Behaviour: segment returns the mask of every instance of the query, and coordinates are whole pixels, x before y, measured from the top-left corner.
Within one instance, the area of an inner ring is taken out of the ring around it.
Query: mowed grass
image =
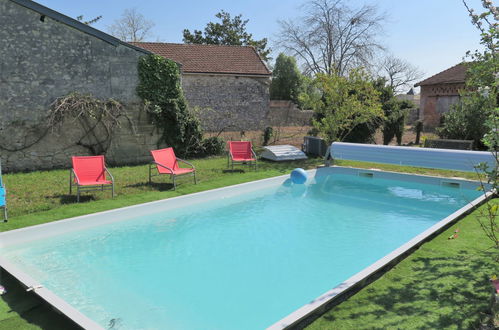
[[[320,329],[369,328],[467,328],[476,324],[485,311],[489,296],[488,278],[493,273],[495,265],[489,251],[485,251],[488,243],[476,221],[477,212],[458,223],[460,237],[455,240],[446,240],[454,228],[443,233],[368,287],[315,322],[311,327]],[[258,171],[237,165],[235,171],[228,171],[225,156],[192,160],[198,171],[198,184],[194,186],[192,177],[188,176],[179,179],[177,190],[173,192],[170,180],[165,176],[153,178],[154,184],[148,185],[148,165],[118,167],[110,168],[116,183],[116,196],[112,199],[109,191],[84,193],[80,203],[76,203],[75,195],[69,195],[69,170],[60,170],[10,174],[3,175],[8,192],[9,222],[0,224],[0,231],[4,231],[57,220],[211,189],[287,174],[296,167],[313,168],[323,163],[321,159],[280,163],[260,161]],[[0,329],[72,329],[72,324],[49,308],[31,293],[26,293],[20,285],[5,273],[1,282],[8,287],[9,292],[0,298]],[[359,167],[428,175],[477,179],[476,174],[369,163],[338,161],[337,165]],[[455,316],[457,306],[460,314]]]

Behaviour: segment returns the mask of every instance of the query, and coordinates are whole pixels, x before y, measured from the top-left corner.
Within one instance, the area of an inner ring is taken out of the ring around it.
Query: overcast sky
[[[246,29],[257,39],[269,37],[271,47],[279,32],[278,20],[300,18],[300,6],[305,0],[280,1],[276,0],[254,0],[250,1],[220,0],[205,1],[201,0],[180,1],[148,0],[139,1],[133,0],[38,0],[37,2],[71,17],[82,15],[87,19],[102,15],[102,19],[92,26],[104,31],[119,17],[125,8],[135,8],[148,19],[154,22],[153,37],[148,41],[182,42],[182,32],[184,28],[202,30],[207,22],[216,20],[214,15],[222,9],[226,10],[232,15],[243,14],[243,18],[250,19]],[[351,0],[347,2],[352,5],[375,4],[388,15],[389,19],[385,26],[385,34],[380,38],[385,46],[396,56],[404,59],[417,66],[424,72],[426,78],[460,62],[467,50],[473,50],[479,47],[479,33],[472,25],[461,0],[419,0],[415,1],[403,0]],[[467,0],[468,4],[480,12],[482,9],[479,0]],[[272,56],[277,57],[277,49]]]

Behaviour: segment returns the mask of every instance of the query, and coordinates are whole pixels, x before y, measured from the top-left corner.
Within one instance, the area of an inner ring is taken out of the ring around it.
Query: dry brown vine
[[[85,95],[77,93],[73,93],[56,99],[52,104],[50,108],[47,120],[48,127],[54,132],[60,129],[65,120],[70,119],[79,122],[80,126],[83,130],[83,134],[76,139],[75,144],[85,147],[93,154],[101,154],[106,152],[109,147],[115,131],[120,125],[120,118],[124,116],[131,122],[126,113],[122,104],[114,99],[102,100],[95,98],[90,95]]]

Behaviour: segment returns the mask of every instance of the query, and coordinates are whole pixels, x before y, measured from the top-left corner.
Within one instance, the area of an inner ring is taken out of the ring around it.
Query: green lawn
[[[487,243],[472,215],[458,224],[462,232],[457,240],[447,241],[448,233],[442,234],[366,289],[335,309],[334,317],[329,313],[311,326],[324,329],[371,327],[407,327],[427,327],[432,328],[439,325],[475,324],[488,301],[486,280],[492,271],[489,253],[481,252]],[[0,231],[4,231],[105,210],[182,195],[225,186],[286,174],[296,167],[312,168],[322,163],[320,159],[285,163],[259,162],[259,170],[255,172],[247,167],[238,167],[239,171],[226,171],[226,159],[222,157],[192,160],[198,171],[199,184],[194,185],[191,177],[180,178],[176,191],[171,190],[172,186],[166,177],[154,177],[154,185],[147,185],[148,172],[147,165],[110,168],[116,180],[116,198],[110,199],[110,192],[92,192],[83,194],[82,202],[77,204],[75,196],[68,195],[68,170],[59,170],[3,175],[8,192],[9,223],[0,223]],[[0,329],[67,329],[71,327],[64,318],[50,310],[31,294],[24,293],[19,285],[5,274],[1,282],[8,287],[9,292],[0,298]],[[475,174],[467,173],[345,161],[339,161],[338,165],[352,166],[429,175],[477,179]],[[454,310],[450,306],[454,304],[443,298],[455,299],[454,305],[459,305],[460,315],[453,317]],[[459,293],[462,288],[471,286],[477,291]],[[363,299],[361,304],[350,302],[356,299]],[[401,279],[400,285],[392,282],[396,279]],[[411,302],[410,297],[422,297]],[[445,320],[437,323],[433,318]]]

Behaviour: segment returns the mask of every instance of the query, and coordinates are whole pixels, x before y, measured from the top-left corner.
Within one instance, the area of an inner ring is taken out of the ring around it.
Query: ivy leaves
[[[176,153],[182,156],[195,154],[201,143],[202,137],[202,132],[199,121],[192,113],[188,111],[187,104],[181,86],[181,76],[178,64],[173,61],[164,58],[158,55],[150,55],[140,57],[138,67],[139,83],[137,87],[137,94],[144,102],[148,111],[152,116],[153,122],[162,134],[157,146],[164,144],[175,148]]]

